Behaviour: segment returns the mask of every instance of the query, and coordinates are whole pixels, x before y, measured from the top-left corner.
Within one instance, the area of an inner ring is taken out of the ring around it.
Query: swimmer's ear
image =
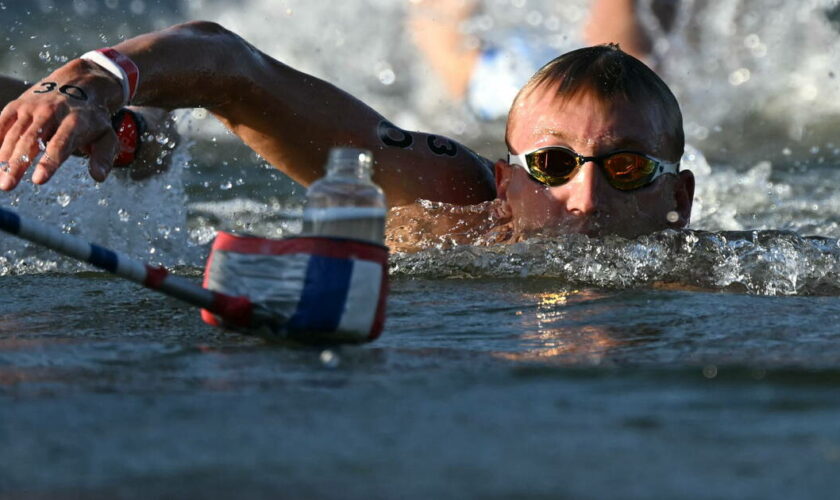
[[[498,160],[494,165],[494,169],[497,197],[502,200],[506,200],[507,190],[512,174],[512,166],[503,160]]]
[[[688,170],[682,170],[677,175],[677,182],[675,186],[675,195],[676,208],[679,218],[674,225],[680,228],[685,227],[689,224],[693,202],[695,186],[695,179],[693,173]]]

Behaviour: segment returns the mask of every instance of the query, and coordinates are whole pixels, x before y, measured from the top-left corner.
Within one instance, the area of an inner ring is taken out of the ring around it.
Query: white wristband
[[[139,70],[136,64],[128,57],[111,48],[105,48],[85,53],[79,58],[93,62],[116,77],[121,83],[123,90],[123,101],[122,106],[129,105],[136,92],[139,81]]]

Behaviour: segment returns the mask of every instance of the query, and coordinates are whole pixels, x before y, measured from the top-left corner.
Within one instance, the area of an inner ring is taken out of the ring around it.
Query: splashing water
[[[673,231],[669,230],[631,240],[615,237],[592,239],[584,235],[565,235],[549,239],[537,238],[514,244],[483,247],[475,246],[461,246],[450,249],[429,249],[413,254],[399,254],[392,259],[391,270],[395,276],[490,278],[558,278],[562,284],[573,286],[594,286],[619,289],[655,285],[733,291],[764,295],[840,294],[840,250],[837,240],[816,237],[806,238],[790,232],[771,231],[710,233],[701,231]]]
[[[165,172],[142,181],[131,180],[129,171],[113,170],[107,182],[97,185],[89,176],[86,161],[74,157],[58,170],[50,182],[38,187],[25,178],[13,192],[0,194],[0,203],[19,211],[23,217],[37,219],[45,224],[59,227],[63,232],[80,236],[88,240],[156,265],[197,265],[200,261],[200,251],[190,239],[186,226],[185,197],[181,179],[187,159],[186,151],[180,148],[172,155],[170,168]],[[86,268],[81,264],[59,257],[53,252],[4,233],[0,238],[0,275],[52,271],[72,271]]]
[[[799,2],[742,0],[735,2],[679,2],[674,21],[666,28],[652,13],[652,1],[639,2],[642,21],[655,38],[658,69],[678,96],[684,112],[688,146],[681,167],[695,172],[697,188],[690,232],[656,234],[630,242],[618,239],[592,240],[576,236],[504,246],[460,247],[457,238],[414,255],[396,255],[393,269],[398,275],[459,276],[560,276],[572,282],[624,287],[663,281],[717,289],[740,289],[759,294],[834,293],[834,238],[840,237],[840,175],[836,168],[840,146],[831,141],[829,124],[840,112],[840,89],[836,83],[838,3],[834,0]],[[159,2],[158,18],[149,20],[121,4],[100,6],[87,2],[100,16],[137,19],[134,29],[120,22],[91,27],[89,16],[79,22],[76,36],[53,35],[15,10],[7,11],[9,41],[17,50],[0,55],[0,69],[7,74],[35,78],[105,39],[112,40],[195,17],[218,21],[285,63],[336,83],[404,127],[447,133],[492,159],[503,153],[503,122],[482,122],[445,95],[439,81],[427,70],[404,30],[407,5],[379,0],[356,0],[335,5],[315,5],[299,0],[248,0],[235,10],[219,0]],[[266,172],[261,159],[230,152],[233,138],[200,109],[178,120],[181,133],[204,138],[199,148],[179,148],[178,166],[161,177],[138,184],[116,175],[100,187],[90,183],[82,163],[66,166],[52,182],[39,188],[23,185],[7,199],[7,203],[66,230],[155,262],[200,265],[202,247],[218,227],[281,236],[296,232],[301,190],[277,173],[269,184],[254,179]],[[586,0],[568,2],[487,0],[463,28],[470,37],[501,46],[513,38],[542,45],[558,53],[582,44],[580,29],[588,13]],[[62,268],[53,256],[24,245],[3,240],[2,273]],[[79,15],[54,4],[41,10],[42,20]],[[670,256],[657,266],[656,255]],[[242,168],[231,174],[227,164]]]

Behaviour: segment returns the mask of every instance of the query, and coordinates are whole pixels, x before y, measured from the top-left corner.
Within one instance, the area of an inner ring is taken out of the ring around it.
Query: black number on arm
[[[444,137],[433,135],[429,135],[427,139],[427,144],[429,148],[434,154],[452,157],[456,156],[458,148],[456,143]]]
[[[387,121],[384,120],[379,123],[377,130],[377,134],[379,138],[385,145],[407,149],[413,144],[413,137],[407,132],[399,128]]]
[[[86,101],[87,97],[86,93],[79,87],[72,85],[62,85],[59,90],[62,94],[66,95],[71,98],[79,100]]]
[[[50,92],[56,88],[58,83],[54,82],[42,82],[41,81],[40,86],[45,88],[42,90],[35,90],[32,92],[37,93],[46,93]]]

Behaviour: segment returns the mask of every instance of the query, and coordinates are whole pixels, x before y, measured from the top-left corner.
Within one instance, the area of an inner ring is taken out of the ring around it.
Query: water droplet
[[[386,68],[378,72],[378,77],[380,81],[383,85],[392,85],[395,81],[395,75],[394,71],[390,68]]]
[[[750,70],[746,68],[740,68],[733,72],[729,76],[729,83],[734,86],[738,86],[743,84],[750,80],[751,74]]]
[[[320,360],[323,365],[327,368],[333,369],[338,367],[340,363],[340,359],[338,355],[333,351],[328,348],[320,353]]]
[[[715,378],[716,377],[718,373],[718,369],[716,365],[706,365],[705,367],[704,365],[702,372],[703,372],[703,376],[709,379]]]
[[[70,204],[71,200],[71,197],[66,193],[61,193],[57,196],[56,200],[58,204],[62,207],[66,207]]]
[[[679,214],[675,211],[669,211],[666,216],[667,221],[671,223],[675,223],[678,222],[679,218]]]
[[[229,181],[227,181],[219,185],[219,187],[223,190],[228,190],[232,188],[232,183]]]
[[[744,39],[744,46],[751,49],[757,47],[761,43],[760,38],[757,34],[748,34]]]
[[[528,13],[526,17],[526,22],[533,26],[539,26],[543,20],[543,16],[541,12],[534,10]]]

